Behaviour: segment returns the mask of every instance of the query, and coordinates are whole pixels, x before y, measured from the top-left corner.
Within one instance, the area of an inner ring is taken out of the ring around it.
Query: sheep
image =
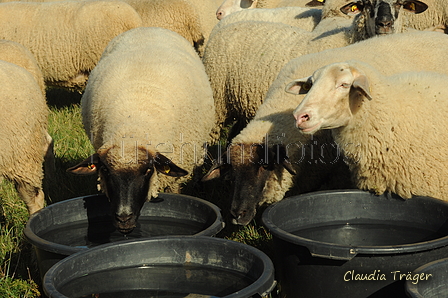
[[[80,163],[68,169],[71,173],[84,175],[98,173],[101,188],[110,199],[116,227],[121,233],[129,233],[135,226],[141,207],[146,200],[156,197],[159,191],[180,192],[182,184],[191,178],[194,173],[203,164],[205,153],[203,146],[209,141],[211,128],[214,123],[214,106],[211,88],[203,66],[199,57],[187,40],[176,33],[166,29],[153,27],[142,27],[127,31],[111,41],[105,50],[98,64],[92,72],[81,100],[81,108],[84,127],[95,149],[95,153]]]
[[[235,135],[254,115],[266,92],[281,68],[290,60],[301,55],[320,51],[330,48],[343,47],[354,42],[374,36],[374,29],[364,26],[365,20],[371,18],[370,13],[374,8],[367,5],[358,5],[346,0],[328,0],[322,9],[322,19],[312,32],[280,23],[252,21],[245,21],[229,24],[213,34],[206,46],[202,61],[209,77],[214,94],[216,113],[215,135],[219,136],[222,128],[233,123],[235,118],[238,122],[231,135]]]
[[[448,35],[434,32],[421,32],[417,31],[371,38],[342,48],[331,49],[298,57],[288,62],[280,71],[277,77],[268,89],[265,99],[258,109],[255,116],[241,132],[233,138],[226,151],[227,156],[216,163],[203,178],[204,181],[222,176],[229,170],[235,181],[235,188],[232,200],[231,212],[234,218],[233,223],[245,225],[251,221],[259,205],[271,204],[281,200],[287,195],[294,195],[321,189],[353,187],[347,167],[339,149],[332,139],[329,131],[321,131],[312,136],[303,135],[296,132],[293,123],[292,111],[305,95],[293,95],[285,92],[286,85],[294,79],[308,76],[317,68],[336,62],[352,59],[356,59],[368,62],[386,75],[408,71],[436,71],[448,75],[448,65],[440,62],[448,59]],[[238,149],[258,146],[264,144],[263,152],[252,155],[252,162],[233,161],[226,157],[239,154]],[[257,190],[249,189],[251,180],[256,180],[261,187]],[[265,156],[271,156],[271,165],[266,168]],[[256,176],[252,173],[264,172],[265,168],[269,171],[262,176]]]
[[[108,42],[117,35],[130,29],[141,26],[141,18],[133,8],[127,4],[119,1],[62,1],[58,2],[37,3],[29,2],[9,2],[0,4],[0,39],[6,39],[15,41],[27,47],[35,57],[42,72],[46,85],[80,90],[84,88],[88,75],[96,64]]]
[[[359,189],[370,191],[378,195],[385,193],[394,193],[406,200],[414,196],[428,196],[443,200],[448,199],[448,176],[445,171],[448,166],[448,150],[446,146],[448,103],[447,75],[434,72],[408,72],[385,76],[369,64],[355,60],[349,60],[328,65],[318,69],[310,77],[295,80],[287,85],[286,90],[294,94],[306,93],[305,97],[293,112],[296,124],[302,134],[310,134],[323,129],[331,130],[332,135],[344,153],[355,183]]]
[[[2,150],[0,150],[0,175],[6,179],[13,182],[20,197],[26,204],[29,214],[33,214],[44,207],[44,193],[42,188],[43,170],[43,163],[46,149],[49,145],[47,126],[48,109],[41,88],[31,73],[22,67],[6,61],[0,60],[0,77],[3,85],[0,91],[0,117],[2,124],[0,135],[2,142]]]
[[[213,29],[211,35],[218,31],[225,26],[235,22],[252,20],[257,21],[278,22],[301,28],[308,31],[312,31],[320,21],[322,13],[321,9],[298,7],[282,7],[278,8],[271,8],[247,9],[234,13],[220,21]]]
[[[224,0],[221,4],[216,11],[216,19],[221,20],[233,13],[246,10],[257,8],[267,8],[290,7],[296,7],[315,6],[320,7],[325,0],[261,0]]]

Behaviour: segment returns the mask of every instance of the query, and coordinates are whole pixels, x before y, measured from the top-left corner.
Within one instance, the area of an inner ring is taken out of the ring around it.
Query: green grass
[[[56,89],[50,89],[47,94],[47,98],[50,109],[49,124],[49,132],[54,141],[55,165],[54,172],[46,172],[43,182],[47,205],[70,198],[97,193],[95,176],[76,176],[66,173],[66,169],[76,164],[93,153],[93,149],[83,129],[79,103],[81,95],[77,93],[70,93]],[[32,246],[24,238],[23,233],[28,217],[26,206],[19,198],[12,184],[7,181],[2,181],[0,187],[0,298],[27,297],[25,298],[40,297],[42,290],[40,278]],[[245,227],[235,226],[226,222],[226,228],[217,235],[220,237],[240,242],[256,247],[270,255],[271,249],[271,236],[261,225],[253,223]],[[205,199],[215,204],[221,208],[224,218],[228,217],[230,190],[228,181],[216,180],[205,183],[192,183],[185,185],[184,193]]]

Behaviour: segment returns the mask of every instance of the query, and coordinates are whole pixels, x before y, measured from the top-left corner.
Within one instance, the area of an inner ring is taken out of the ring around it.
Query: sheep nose
[[[387,21],[388,20],[384,21],[380,21],[376,24],[379,26],[384,28],[388,28],[392,27],[393,22],[391,21]]]
[[[128,214],[124,215],[123,214],[119,215],[117,213],[115,217],[116,219],[119,223],[125,223],[131,220],[133,216],[133,214],[129,214],[128,216]]]
[[[304,122],[309,121],[310,117],[311,116],[307,113],[304,113],[300,114],[297,115],[296,113],[294,116],[296,120],[296,126],[299,127],[304,123]]]
[[[219,10],[216,12],[216,16],[218,20],[220,20],[224,17],[224,13],[221,11]]]
[[[234,218],[234,219],[239,220],[240,218],[244,218],[247,213],[247,210],[238,210],[234,209],[230,211],[232,212],[231,213]]]

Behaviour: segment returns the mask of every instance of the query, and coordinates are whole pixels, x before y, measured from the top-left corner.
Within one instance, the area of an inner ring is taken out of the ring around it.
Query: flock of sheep
[[[31,214],[44,207],[42,163],[52,157],[52,140],[47,131],[48,113],[45,97],[46,85],[82,92],[81,111],[85,130],[95,150],[94,154],[67,171],[83,175],[99,174],[101,188],[110,199],[117,229],[127,234],[135,228],[142,204],[162,191],[181,192],[183,183],[193,178],[205,181],[229,174],[234,179],[231,212],[235,224],[248,224],[253,218],[259,205],[279,201],[288,194],[297,194],[322,189],[355,187],[377,193],[392,192],[405,198],[423,194],[444,200],[448,194],[448,176],[444,174],[448,161],[448,150],[444,140],[448,102],[448,65],[443,62],[448,56],[448,37],[444,32],[448,23],[448,4],[443,0],[258,0],[219,0],[115,0],[107,1],[80,0],[45,2],[0,2],[0,75],[4,86],[0,91],[1,134],[4,144],[0,156],[0,174],[13,182]],[[201,173],[210,145],[219,143],[225,127],[232,125],[227,145],[205,176]]]

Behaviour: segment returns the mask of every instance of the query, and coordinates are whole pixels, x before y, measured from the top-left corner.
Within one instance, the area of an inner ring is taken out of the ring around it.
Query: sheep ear
[[[252,9],[257,7],[258,3],[258,0],[250,0],[247,2],[252,2],[250,6],[246,7],[249,9]]]
[[[95,153],[78,164],[74,166],[69,168],[66,170],[67,172],[79,175],[91,175],[97,173],[99,167],[101,162],[97,153]]]
[[[428,7],[429,6],[424,3],[420,1],[414,0],[410,0],[412,1],[405,1],[403,5],[403,9],[407,11],[412,13],[417,14],[421,13],[427,10]]]
[[[351,16],[353,16],[359,14],[364,9],[364,5],[362,3],[358,2],[352,2],[340,8],[340,11],[345,14]]]
[[[277,160],[279,164],[283,166],[291,175],[296,175],[296,173],[292,166],[291,162],[289,161],[289,157],[287,156],[285,147],[283,146],[277,145],[276,151],[275,154]]]
[[[308,93],[312,86],[311,77],[308,77],[296,80],[295,80],[287,84],[285,91],[288,93],[295,94],[295,95]]]
[[[361,74],[356,72],[354,73],[355,77],[352,86],[352,88],[359,92],[365,97],[369,100],[372,100],[372,97],[370,93],[370,87],[368,79],[364,74]]]
[[[305,6],[310,7],[320,7],[324,5],[325,1],[326,0],[311,0],[311,1],[305,4]]]
[[[202,182],[212,180],[218,178],[222,176],[224,177],[230,169],[230,164],[226,163],[223,162],[227,159],[226,154],[227,153],[223,153],[220,158],[214,161],[212,166],[209,171],[205,174],[201,180]]]
[[[168,158],[161,154],[159,153],[155,155],[154,161],[154,165],[157,171],[162,174],[169,176],[176,177],[186,176],[189,172],[179,167],[175,164]]]

